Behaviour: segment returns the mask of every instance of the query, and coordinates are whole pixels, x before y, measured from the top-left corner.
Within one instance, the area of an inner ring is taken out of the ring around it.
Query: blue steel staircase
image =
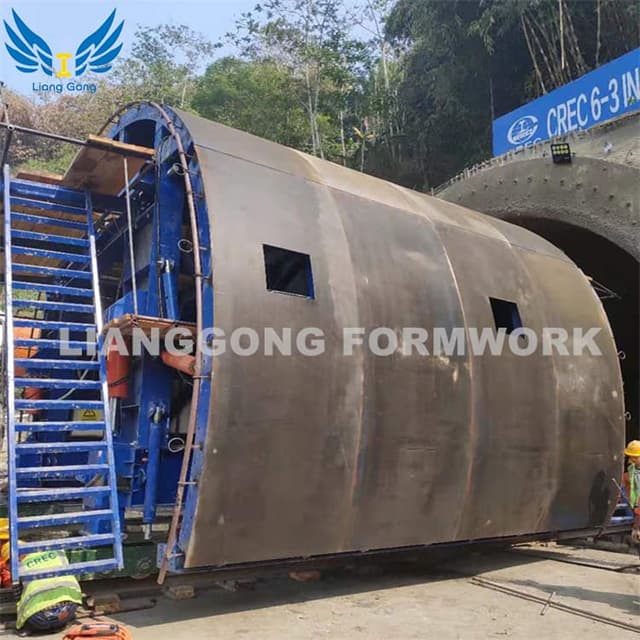
[[[123,568],[120,524],[104,357],[100,354],[102,321],[93,214],[90,194],[77,191],[75,204],[69,204],[69,188],[11,179],[8,165],[4,166],[3,183],[6,343],[6,397],[8,472],[8,502],[10,523],[11,573],[14,581],[66,574],[86,574]],[[18,556],[32,551],[84,549],[83,559],[57,571],[23,570],[19,565]],[[80,419],[77,412],[93,413],[93,419]],[[74,348],[79,355],[65,355],[64,348]]]

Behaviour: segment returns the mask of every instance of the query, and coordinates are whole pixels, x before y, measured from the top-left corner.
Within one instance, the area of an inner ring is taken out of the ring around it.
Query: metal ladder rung
[[[90,272],[56,267],[51,267],[32,264],[16,263],[12,266],[13,272],[26,273],[33,273],[45,276],[57,277],[73,279],[83,279],[92,280],[92,275]]]
[[[3,185],[6,331],[8,336],[6,385],[8,437],[9,535],[11,546],[11,573],[13,580],[117,569],[123,566],[116,473],[105,380],[105,355],[92,359],[103,326],[94,222],[94,210],[89,192],[11,179],[9,165],[3,167]],[[89,549],[108,547],[99,560],[75,563],[63,568],[44,572],[36,566],[20,571],[19,554],[57,549]],[[75,525],[92,530],[66,538],[58,531],[51,539],[23,541],[25,532],[36,528]],[[54,514],[20,515],[18,504],[65,503],[74,502],[72,510]],[[16,389],[71,390],[65,396],[50,399],[16,398]],[[44,358],[15,358],[16,348],[27,347],[45,352]],[[63,420],[77,409],[93,412],[93,421]],[[48,318],[48,314],[84,313],[93,319],[68,322],[63,314]],[[15,338],[14,327],[27,328],[41,333]],[[64,348],[78,349],[88,357],[64,358]],[[98,379],[79,377],[75,371],[99,371]],[[76,431],[86,432],[84,439],[67,440],[66,435]],[[99,522],[110,523],[110,533],[94,531]],[[40,294],[35,301],[17,296],[23,291]],[[51,454],[79,454],[71,458],[56,460]],[[33,436],[20,443],[20,432]],[[76,340],[68,340],[64,332],[75,333]],[[41,412],[35,421],[26,412]],[[20,316],[20,309],[39,311]],[[13,273],[25,274],[14,282]],[[59,358],[46,351],[61,351]],[[100,439],[93,439],[89,432],[97,433]],[[92,340],[82,340],[85,331]],[[71,233],[65,229],[75,229],[83,233]],[[56,484],[50,488],[37,485]],[[97,503],[86,503],[94,497]],[[46,226],[56,229],[52,234]]]
[[[77,422],[45,421],[35,421],[35,422],[15,423],[16,432],[26,433],[35,432],[33,433],[84,431],[104,431],[106,423],[98,421],[81,421]]]
[[[18,245],[12,245],[11,253],[15,255],[21,255],[40,258],[64,261],[75,263],[87,263],[91,260],[88,255],[80,253],[73,253],[54,251],[46,249],[39,249],[30,247],[26,247]]]
[[[31,409],[73,410],[78,409],[89,409],[102,410],[103,406],[102,401],[86,400],[35,400],[15,399],[15,408],[24,410]]]
[[[15,386],[21,388],[27,387],[38,388],[63,389],[75,389],[84,390],[101,389],[102,383],[98,380],[85,380],[69,379],[47,378],[21,378],[15,378]]]
[[[14,318],[14,326],[22,327],[35,328],[43,330],[50,330],[69,329],[70,332],[86,332],[91,330],[95,330],[95,325],[91,323],[82,323],[59,321],[37,320],[33,320],[29,318]]]
[[[35,241],[37,242],[53,244],[63,244],[86,248],[90,245],[88,239],[69,236],[64,236],[27,231],[20,229],[12,229],[12,237],[15,239]]]
[[[15,475],[19,478],[72,478],[80,476],[91,476],[106,473],[109,469],[108,464],[89,464],[85,465],[50,466],[32,467],[18,467]]]
[[[107,445],[104,441],[99,440],[97,441],[75,441],[53,442],[38,442],[20,443],[16,445],[16,454],[23,455],[58,453],[87,452],[94,451],[103,451]]]
[[[90,314],[94,311],[94,307],[90,305],[74,303],[70,303],[42,300],[14,299],[13,302],[13,306],[19,308],[34,308],[49,311],[58,311],[77,312]]]
[[[15,281],[14,279],[13,284],[13,289],[35,291],[40,293],[79,297],[93,298],[93,293],[92,289],[88,289],[77,287],[71,287],[60,285],[31,282]]]
[[[70,349],[94,352],[96,347],[96,343],[92,342],[77,340],[61,340],[47,339],[25,338],[14,339],[14,346],[23,347],[29,347],[39,349],[53,349],[63,354],[63,350]],[[69,353],[63,355],[73,355]]]
[[[89,511],[70,512],[59,514],[50,514],[35,516],[25,516],[17,518],[18,526],[25,528],[35,528],[94,522],[111,518],[114,513],[110,510],[87,510]]]
[[[82,210],[62,204],[57,204],[53,205],[49,202],[41,200],[34,200],[12,196],[11,199],[11,219],[34,224],[45,224],[51,227],[63,227],[66,229],[77,229],[80,231],[86,231],[87,225],[83,222],[76,220],[66,220],[63,218],[56,218],[52,216],[46,216],[20,211],[14,211],[13,207],[22,207],[46,212],[65,213],[73,215],[82,215]]]
[[[18,548],[21,553],[27,553],[35,551],[48,550],[88,548],[103,546],[111,544],[115,541],[115,535],[110,534],[99,534],[47,540],[41,540],[33,542],[18,542]]]
[[[17,488],[17,503],[43,502],[53,502],[73,500],[81,500],[87,497],[98,495],[107,495],[111,492],[109,486],[92,486],[88,487],[72,487],[37,489]]]
[[[119,568],[116,559],[108,559],[88,561],[70,564],[66,567],[43,572],[37,570],[21,572],[21,578],[26,579],[35,577],[42,578],[46,578],[67,575],[73,575],[78,576],[93,573],[101,573],[111,570],[115,570]]]
[[[30,358],[15,359],[15,364],[25,369],[56,370],[98,370],[100,366],[99,362],[92,360],[58,360]]]

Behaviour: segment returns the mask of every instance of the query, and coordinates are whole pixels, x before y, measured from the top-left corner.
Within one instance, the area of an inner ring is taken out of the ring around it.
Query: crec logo
[[[532,115],[528,115],[520,118],[514,122],[508,130],[507,137],[509,142],[514,145],[520,145],[529,141],[535,134],[538,128],[538,118]]]
[[[89,71],[95,73],[105,73],[111,69],[114,61],[122,49],[122,43],[118,42],[124,23],[124,19],[113,29],[116,12],[115,8],[100,27],[81,42],[76,51],[75,56],[71,53],[61,52],[54,55],[46,41],[30,29],[13,9],[12,13],[15,24],[15,30],[5,19],[4,24],[9,40],[5,42],[6,49],[15,62],[18,70],[25,73],[34,73],[39,69],[47,75],[61,78],[78,77]],[[74,59],[74,75],[69,69],[70,59]],[[54,70],[54,56],[59,62],[59,68]]]

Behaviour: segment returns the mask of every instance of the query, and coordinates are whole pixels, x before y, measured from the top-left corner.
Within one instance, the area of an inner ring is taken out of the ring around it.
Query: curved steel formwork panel
[[[323,355],[235,355],[228,349],[213,359],[211,394],[203,446],[194,465],[181,538],[187,568],[588,528],[604,524],[617,501],[610,479],[621,474],[624,428],[622,390],[616,348],[603,308],[582,272],[556,247],[524,229],[181,112],[178,116],[193,143],[208,214],[212,275],[215,325],[229,335],[237,328],[319,328],[327,338]],[[595,341],[604,355],[470,355],[439,356],[407,355],[376,356],[360,345],[350,357],[343,354],[343,328],[494,327],[490,298],[516,302],[524,325],[540,334],[543,328],[602,328]],[[310,256],[314,297],[283,295],[266,288],[263,244]]]

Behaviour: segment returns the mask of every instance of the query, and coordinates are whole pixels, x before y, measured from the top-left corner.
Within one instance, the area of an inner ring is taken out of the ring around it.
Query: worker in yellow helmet
[[[634,520],[632,530],[632,539],[635,543],[640,544],[640,440],[632,440],[627,446],[624,451],[625,456],[629,458],[629,465],[624,476],[624,483],[629,501],[634,513]]]

